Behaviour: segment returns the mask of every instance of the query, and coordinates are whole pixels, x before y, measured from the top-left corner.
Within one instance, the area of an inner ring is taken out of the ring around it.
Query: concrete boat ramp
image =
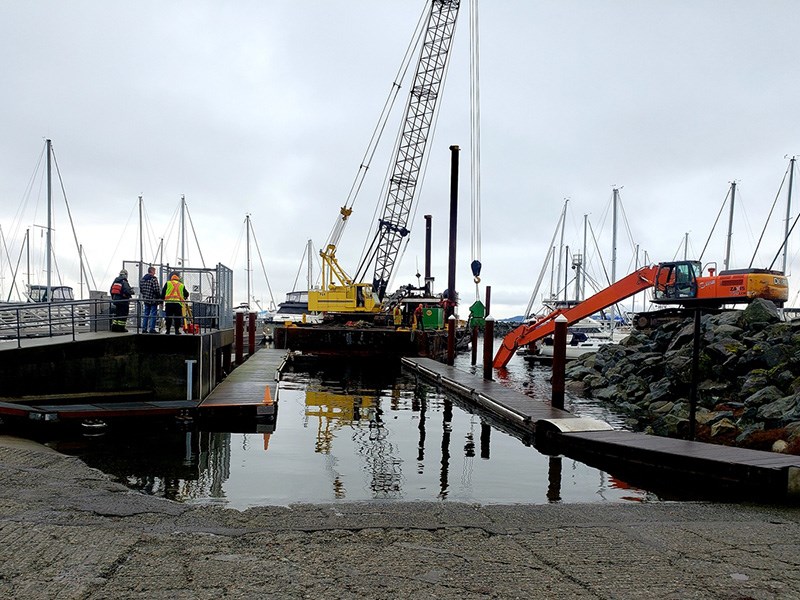
[[[641,485],[665,495],[685,496],[688,491],[725,498],[755,498],[762,500],[800,502],[800,456],[789,455],[669,438],[618,430],[601,421],[577,417],[565,411],[553,408],[544,401],[532,398],[502,385],[427,358],[402,358],[403,367],[432,383],[451,392],[465,403],[489,412],[529,438],[540,451],[550,454],[562,454],[606,471],[634,485]]]

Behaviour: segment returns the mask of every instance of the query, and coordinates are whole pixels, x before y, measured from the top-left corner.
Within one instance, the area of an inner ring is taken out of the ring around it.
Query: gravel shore
[[[449,598],[461,600],[491,598],[637,599],[642,598],[696,599],[800,599],[800,508],[734,504],[688,503],[481,506],[450,503],[353,503],[256,508],[241,512],[217,507],[186,505],[133,492],[80,461],[31,442],[0,436],[0,598],[193,598]]]

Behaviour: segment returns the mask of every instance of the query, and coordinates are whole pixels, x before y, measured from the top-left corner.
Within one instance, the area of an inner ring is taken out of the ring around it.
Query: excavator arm
[[[530,324],[525,324],[520,326],[506,335],[494,359],[493,365],[496,369],[505,367],[518,348],[536,341],[548,335],[552,334],[555,328],[555,318],[562,314],[567,320],[568,325],[574,323],[627,298],[654,285],[659,266],[648,266],[637,270],[575,306],[569,309],[563,309],[557,310]]]

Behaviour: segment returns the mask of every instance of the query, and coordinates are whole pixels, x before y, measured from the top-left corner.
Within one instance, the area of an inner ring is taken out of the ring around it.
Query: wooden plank
[[[241,365],[235,368],[199,405],[199,409],[213,409],[226,407],[247,406],[272,406],[277,400],[277,390],[278,370],[285,360],[287,354],[287,350],[263,348],[250,357]]]
[[[96,399],[116,401],[115,399],[142,398],[152,397],[155,393],[151,390],[130,390],[126,391],[87,392],[73,393],[60,393],[52,394],[32,395],[17,397],[0,397],[0,402],[6,402],[16,404],[23,404],[27,405],[51,402],[72,402],[82,400],[87,400]]]
[[[791,455],[685,440],[654,436],[632,432],[616,431],[586,432],[565,434],[565,438],[580,439],[586,441],[627,450],[631,452],[643,451],[674,456],[674,460],[685,459],[699,461],[704,461],[746,466],[760,466],[766,468],[800,467],[800,456]]]
[[[46,413],[56,414],[61,419],[102,418],[167,415],[176,414],[184,410],[197,408],[197,403],[193,401],[170,401],[166,402],[140,402],[96,404],[52,405],[42,405],[31,407]]]

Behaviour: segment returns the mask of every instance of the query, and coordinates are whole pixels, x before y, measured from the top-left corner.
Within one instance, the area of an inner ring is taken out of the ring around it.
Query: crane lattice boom
[[[383,300],[399,251],[402,240],[409,232],[407,227],[426,148],[435,115],[435,111],[445,74],[461,0],[432,0],[431,9],[415,76],[410,92],[403,125],[389,182],[386,203],[378,224],[375,247],[375,267],[373,279],[373,289]],[[368,256],[358,271],[365,272],[372,256]]]

